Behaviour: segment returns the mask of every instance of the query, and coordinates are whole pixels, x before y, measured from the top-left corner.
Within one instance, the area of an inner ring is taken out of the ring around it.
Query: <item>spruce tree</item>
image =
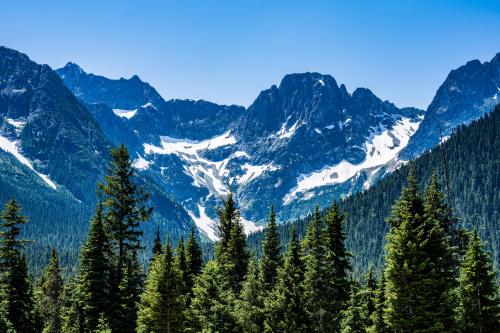
[[[263,250],[263,254],[261,260],[261,268],[260,270],[262,277],[263,286],[264,290],[269,291],[273,289],[275,285],[277,277],[277,269],[282,265],[282,257],[280,251],[280,240],[276,220],[276,214],[274,205],[271,205],[267,227],[266,235],[262,244]]]
[[[190,274],[187,266],[187,262],[184,243],[182,235],[179,240],[176,248],[176,252],[175,263],[177,268],[179,272],[179,290],[183,296],[187,297],[189,293],[191,288]]]
[[[196,239],[194,227],[191,227],[190,235],[186,244],[186,261],[189,273],[190,281],[190,288],[192,289],[194,282],[195,277],[201,273],[203,262],[202,256],[203,254],[199,244]]]
[[[88,235],[80,251],[80,255],[76,291],[76,300],[79,304],[73,305],[81,308],[85,329],[92,332],[97,326],[99,319],[101,315],[110,316],[111,297],[110,288],[110,274],[112,270],[110,259],[110,255],[109,240],[103,224],[103,205],[99,195],[99,199],[94,216],[92,219]]]
[[[259,333],[263,331],[265,314],[264,309],[264,297],[261,276],[259,270],[259,265],[255,258],[252,258],[249,263],[248,269],[248,273],[243,284],[243,287],[239,298],[236,302],[236,312],[240,325],[242,328],[243,332],[250,333]]]
[[[44,326],[44,333],[57,333],[62,332],[62,327],[61,310],[62,304],[63,282],[61,275],[58,256],[56,250],[52,248],[49,265],[43,276],[43,282],[41,286],[41,293],[40,308],[45,323]]]
[[[144,291],[141,298],[138,315],[138,322],[137,333],[146,332],[180,332],[182,327],[183,320],[182,317],[183,313],[182,286],[181,273],[177,267],[171,246],[167,243],[163,254],[156,256],[152,262]]]
[[[114,267],[110,275],[111,304],[110,323],[114,331],[120,331],[124,333],[131,332],[137,324],[133,321],[135,317],[135,303],[139,300],[142,279],[142,275],[137,258],[137,252],[140,248],[140,237],[143,233],[139,228],[140,224],[148,220],[152,212],[152,208],[148,206],[149,194],[135,183],[135,175],[127,148],[123,144],[111,151],[112,160],[108,166],[104,184],[100,184],[100,188],[104,194],[104,205],[106,209],[105,220],[105,226],[108,233],[113,254],[112,262]]]
[[[386,273],[382,272],[374,297],[374,310],[370,318],[372,325],[366,329],[368,333],[392,333],[385,321],[384,316],[384,311],[386,299],[385,294],[385,288],[386,284],[385,279],[385,274]]]
[[[186,332],[212,332],[227,333],[240,332],[241,328],[238,323],[234,310],[235,302],[236,297],[227,276],[219,266],[218,261],[210,261],[205,266],[202,273],[196,280],[195,286],[193,290],[193,297],[189,308],[186,312],[187,322],[188,322]]]
[[[347,275],[351,268],[349,262],[350,255],[345,246],[345,237],[344,229],[345,217],[340,211],[336,202],[334,202],[328,212],[325,218],[326,229],[325,227],[326,248],[327,252],[326,261],[331,270],[330,275],[333,278],[328,282],[330,283],[329,290],[331,294],[327,296],[332,300],[328,311],[333,315],[333,323],[331,329],[337,331],[340,327],[340,314],[346,307],[349,297],[349,293],[350,283]]]
[[[308,318],[303,302],[303,292],[304,265],[302,261],[300,245],[297,236],[296,228],[292,228],[290,241],[285,257],[283,266],[278,269],[278,277],[275,288],[267,296],[265,300],[265,307],[266,315],[264,325],[264,332],[288,332],[293,333],[308,332],[307,326]]]
[[[347,304],[346,309],[342,311],[342,315],[340,333],[365,333],[367,329],[369,321],[368,318],[368,312],[367,305],[365,301],[363,292],[358,290],[357,288],[353,287],[350,294],[349,300]]]
[[[34,311],[34,305],[32,285],[28,273],[28,269],[25,257],[22,252],[27,241],[19,238],[20,230],[21,226],[27,223],[27,219],[21,215],[21,207],[13,198],[7,202],[1,214],[0,233],[0,298],[2,302],[1,306],[5,325],[12,328],[16,332],[35,332],[37,327],[36,319]]]
[[[459,301],[458,315],[462,333],[473,333],[500,332],[500,302],[498,298],[498,287],[495,282],[496,274],[492,266],[491,260],[484,248],[476,231],[470,238],[468,246],[460,267],[459,286]]]
[[[386,265],[386,299],[385,316],[387,323],[391,329],[397,332],[455,332],[455,326],[453,322],[450,298],[451,287],[449,277],[451,272],[450,251],[449,240],[446,236],[439,219],[432,210],[441,204],[436,201],[438,189],[431,184],[426,191],[424,203],[420,197],[416,180],[412,168],[409,174],[407,187],[403,189],[401,197],[394,207],[392,214],[389,220],[391,227],[388,237]]]
[[[312,332],[328,332],[335,331],[336,323],[336,315],[332,310],[332,296],[335,295],[333,281],[334,277],[333,272],[327,261],[328,251],[326,241],[324,224],[317,206],[316,206],[313,219],[308,226],[304,242],[305,258],[304,256],[305,269],[303,285],[304,291],[304,306],[309,315],[309,330]]]
[[[92,333],[112,333],[112,331],[109,325],[109,323],[104,314],[102,314],[99,319],[98,324],[96,328]]]

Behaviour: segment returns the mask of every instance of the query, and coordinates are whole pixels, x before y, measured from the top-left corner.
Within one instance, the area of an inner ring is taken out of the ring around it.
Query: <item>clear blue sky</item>
[[[369,88],[380,97],[394,102],[399,106],[416,106],[424,108],[429,104],[437,88],[450,70],[472,59],[489,60],[500,50],[500,1],[424,1],[333,1],[207,0],[151,1],[147,0],[123,1],[39,1],[5,0],[0,5],[0,43],[28,54],[34,60],[57,68],[69,61],[76,62],[87,71],[113,78],[128,77],[137,74],[155,87],[166,98],[183,98],[204,99],[220,103],[249,105],[260,91],[280,82],[283,75],[294,72],[315,71],[333,75],[339,83],[345,83],[349,91],[361,86]]]

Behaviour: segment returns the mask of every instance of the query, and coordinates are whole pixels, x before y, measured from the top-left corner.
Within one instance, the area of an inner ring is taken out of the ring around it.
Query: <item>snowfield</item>
[[[320,170],[307,174],[300,175],[297,179],[297,186],[292,189],[283,199],[284,204],[288,204],[298,198],[298,194],[305,193],[315,188],[328,185],[340,184],[356,176],[360,171],[375,168],[383,165],[394,159],[397,155],[408,143],[409,139],[417,130],[420,122],[411,122],[409,118],[401,118],[390,130],[382,126],[376,128],[372,128],[372,133],[365,143],[366,158],[361,163],[357,164],[344,160],[337,164],[332,166],[326,166]],[[369,186],[365,183],[365,188]]]

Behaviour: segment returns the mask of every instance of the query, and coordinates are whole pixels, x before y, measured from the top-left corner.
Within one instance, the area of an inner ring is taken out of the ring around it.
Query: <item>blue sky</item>
[[[236,0],[128,1],[23,1],[5,0],[0,6],[0,44],[22,51],[34,60],[57,68],[69,61],[77,63],[87,71],[113,78],[128,77],[137,74],[156,88],[166,98],[183,98],[204,99],[220,103],[250,105],[260,91],[278,83],[286,73],[314,71],[333,75],[339,83],[345,83],[350,92],[357,87],[368,87],[381,98],[390,100],[400,106],[427,107],[438,87],[449,71],[472,59],[489,60],[500,50],[500,1],[355,1],[286,1]]]

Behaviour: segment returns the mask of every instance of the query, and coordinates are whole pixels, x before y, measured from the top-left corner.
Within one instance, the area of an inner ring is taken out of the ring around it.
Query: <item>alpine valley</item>
[[[30,257],[45,258],[51,246],[57,246],[63,262],[74,262],[96,203],[96,183],[103,178],[111,147],[123,144],[128,147],[141,183],[149,193],[155,209],[150,223],[144,224],[145,238],[150,241],[158,224],[162,231],[169,231],[175,241],[181,235],[187,235],[192,225],[196,225],[205,240],[217,240],[214,224],[216,208],[231,191],[240,207],[242,221],[248,234],[264,228],[270,204],[275,205],[279,222],[285,222],[305,217],[315,206],[326,207],[335,199],[344,198],[372,187],[388,174],[447,139],[459,126],[468,124],[494,109],[500,92],[500,52],[489,62],[471,61],[449,73],[426,111],[411,107],[400,108],[389,101],[383,101],[365,87],[349,91],[330,75],[317,73],[299,73],[286,75],[279,84],[262,91],[248,108],[235,105],[220,105],[201,100],[165,100],[153,87],[136,76],[116,80],[89,73],[72,62],[57,70],[33,62],[25,54],[0,46],[0,204],[12,197],[17,198],[32,221],[26,226],[27,237],[38,241],[27,249]]]

